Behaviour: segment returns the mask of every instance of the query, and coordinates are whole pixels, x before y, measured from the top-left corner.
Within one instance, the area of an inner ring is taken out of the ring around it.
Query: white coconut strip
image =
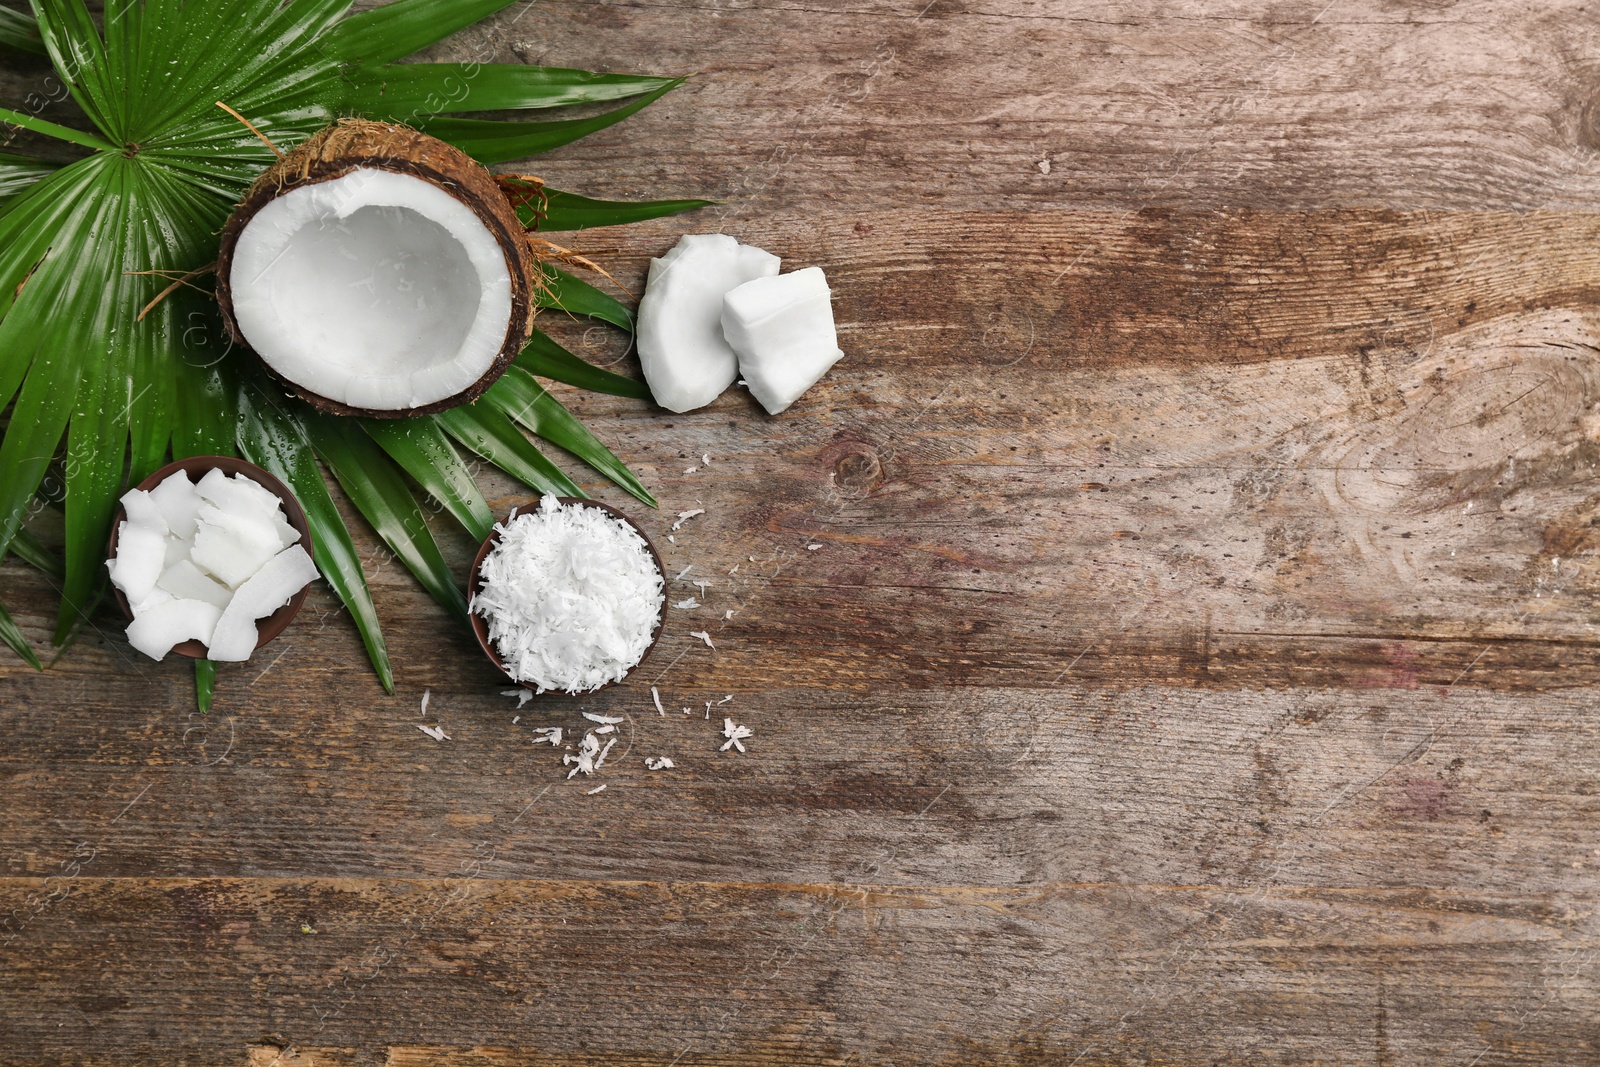
[[[286,603],[319,574],[310,557],[301,545],[294,545],[279,553],[237,589],[217,623],[213,637],[208,643],[208,657],[218,661],[241,661],[247,659],[255,647],[258,637],[256,621],[270,614]]]
[[[463,391],[488,372],[505,341],[511,314],[511,281],[505,254],[491,231],[469,207],[435,185],[409,175],[363,167],[337,179],[293,189],[262,208],[239,234],[229,278],[236,321],[249,343],[274,371],[305,389],[351,407],[373,410],[399,410],[424,406]]]

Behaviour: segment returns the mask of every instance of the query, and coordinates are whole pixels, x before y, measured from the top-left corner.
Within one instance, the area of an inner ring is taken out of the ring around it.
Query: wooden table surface
[[[638,117],[533,165],[559,187],[618,197],[714,195],[724,203],[697,215],[576,239],[632,285],[681,232],[722,230],[830,275],[846,360],[789,412],[769,418],[740,392],[687,416],[562,388],[574,407],[661,496],[655,514],[585,480],[642,521],[701,608],[675,611],[642,675],[600,695],[514,706],[470,641],[362,531],[400,685],[385,696],[334,598],[319,588],[297,625],[253,663],[222,669],[215,711],[194,713],[190,671],[132,654],[110,614],[45,674],[0,662],[0,1062],[227,1065],[610,1065],[1579,1064],[1600,1062],[1600,479],[1600,20],[1576,0],[1106,0],[550,0],[509,10],[435,50],[435,56],[698,75]],[[623,741],[596,779],[574,779],[532,726],[582,727],[579,711],[624,715]],[[30,635],[45,641],[54,598],[40,576],[8,561],[0,581]],[[592,359],[637,371],[612,334],[559,323],[561,337]],[[724,714],[754,729],[745,754],[719,752]],[[485,472],[497,509],[526,495]],[[675,512],[704,508],[668,543]],[[447,545],[463,575],[472,545]]]

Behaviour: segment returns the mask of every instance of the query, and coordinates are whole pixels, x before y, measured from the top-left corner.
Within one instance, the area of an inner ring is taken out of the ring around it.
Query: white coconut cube
[[[725,337],[739,357],[739,373],[756,399],[773,415],[786,409],[817,381],[844,355],[838,346],[831,304],[831,293],[821,268],[812,267],[777,276],[749,281],[726,294],[720,320]]]
[[[257,513],[226,511],[209,504],[200,509],[191,558],[195,564],[231,589],[236,589],[283,549],[276,523],[268,516]]]
[[[117,554],[109,563],[111,581],[126,597],[130,604],[136,604],[149,596],[164,570],[166,553],[166,536],[164,531],[126,521],[119,524]]]
[[[194,537],[196,516],[202,500],[185,472],[179,471],[170,475],[149,492],[149,497],[161,511],[167,528],[177,537],[186,539]]]
[[[233,593],[224,585],[202,571],[187,557],[168,567],[157,582],[157,588],[179,598],[205,601],[220,608],[226,607]]]
[[[731,290],[752,280],[778,274],[780,259],[758,248],[739,244],[733,237],[720,234],[685,235],[666,255],[652,260],[636,318],[637,346],[645,379],[657,403],[673,412],[684,412],[708,405],[736,379],[739,360],[722,333],[721,320],[723,297]]]
[[[302,546],[294,545],[280,552],[236,590],[217,622],[208,647],[208,658],[219,661],[241,661],[249,657],[258,639],[257,620],[271,614],[286,603],[317,575],[315,565]]]
[[[134,648],[156,660],[162,659],[176,645],[189,639],[209,643],[222,612],[217,606],[203,601],[180,598],[173,598],[139,610],[127,630],[128,641]]]

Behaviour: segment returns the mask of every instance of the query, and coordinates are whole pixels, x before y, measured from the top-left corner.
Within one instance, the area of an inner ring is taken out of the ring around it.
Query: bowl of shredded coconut
[[[634,522],[618,510],[598,501],[548,495],[512,509],[505,521],[497,523],[474,560],[469,587],[472,627],[488,658],[511,680],[538,693],[553,691],[575,694],[597,691],[621,681],[645,659],[660,635],[666,612],[666,582],[662,564],[654,546]]]

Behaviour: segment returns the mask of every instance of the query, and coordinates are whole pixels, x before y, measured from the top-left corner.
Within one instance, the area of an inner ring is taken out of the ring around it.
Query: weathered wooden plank
[[[750,227],[746,237],[832,272],[850,358],[788,414],[770,419],[736,389],[706,411],[672,417],[639,402],[562,392],[664,499],[663,513],[642,515],[675,572],[712,582],[705,610],[687,615],[661,652],[677,656],[709,624],[718,645],[716,685],[737,687],[1047,685],[1056,679],[1188,686],[1459,685],[1516,689],[1592,685],[1600,675],[1594,627],[1593,478],[1600,437],[1595,321],[1587,306],[1600,289],[1598,216],[1342,214],[1150,213],[1118,222],[1093,213],[1017,216],[893,213],[822,225],[790,217]],[[437,613],[373,545],[387,611],[423,625],[418,656],[431,658]],[[627,238],[615,260],[629,277],[684,224],[657,224]],[[567,327],[550,321],[577,348],[606,360],[610,334]],[[51,604],[23,594],[22,622],[43,636]],[[708,510],[673,534],[674,511]],[[503,505],[519,494],[490,479]],[[470,545],[450,543],[460,566]]]
[[[688,657],[655,681],[670,715],[658,716],[644,684],[514,709],[467,667],[431,664],[429,717],[418,718],[418,694],[380,700],[347,660],[311,654],[320,637],[285,637],[293,650],[259,683],[226,674],[210,720],[185,708],[187,679],[174,670],[162,691],[85,666],[11,687],[0,725],[13,742],[0,757],[8,817],[0,832],[0,875],[47,876],[79,845],[95,849],[94,876],[456,876],[471,868],[486,877],[843,882],[1027,886],[1047,882],[1450,887],[1557,895],[1600,891],[1590,832],[1600,757],[1592,691],[1519,695],[1470,690],[1199,691],[1164,688],[853,693],[774,689],[704,708],[723,696]],[[619,743],[598,778],[569,780],[559,751],[533,742],[532,725],[588,729],[577,709],[626,716]],[[746,754],[719,752],[723,714],[755,729]],[[643,757],[670,756],[674,770],[648,773]],[[441,724],[453,740],[435,743],[415,725]],[[69,709],[50,695],[64,688],[81,694]]]
[[[625,125],[558,151],[539,164],[559,186],[630,196],[715,195],[730,201],[722,212],[745,222],[775,210],[804,210],[814,215],[919,206],[1053,211],[1067,205],[1125,208],[1242,205],[1288,209],[1381,206],[1435,210],[1594,208],[1600,201],[1593,55],[1600,53],[1600,26],[1578,0],[1519,6],[1485,0],[1445,5],[1362,0],[1094,3],[1071,0],[855,0],[797,3],[676,1],[669,3],[541,3],[508,12],[436,50],[436,56],[700,75]]]
[[[262,1063],[263,1047],[327,1049],[321,1062],[413,1064],[860,1064],[910,1062],[955,1064],[1341,1062],[1468,1062],[1569,1064],[1593,1058],[1591,1021],[1600,995],[1586,962],[1598,950],[1592,895],[1553,902],[1520,894],[1047,884],[1030,890],[686,883],[159,879],[0,880],[0,911],[35,916],[0,952],[5,960],[0,1042],[75,1062]]]

